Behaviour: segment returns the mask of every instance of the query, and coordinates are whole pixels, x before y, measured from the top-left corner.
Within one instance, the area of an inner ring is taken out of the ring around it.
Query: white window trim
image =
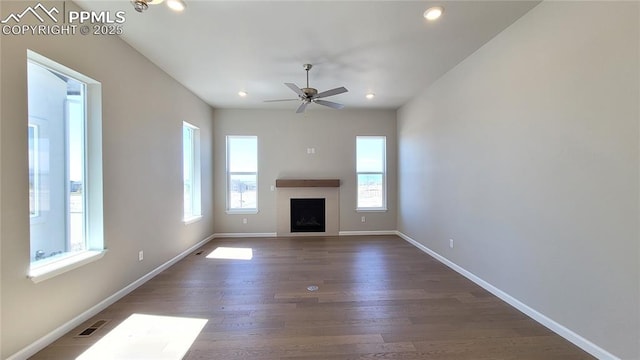
[[[39,125],[31,123],[31,120],[29,120],[28,127],[33,129],[33,134],[34,138],[33,142],[34,144],[32,149],[34,162],[33,167],[33,179],[34,207],[34,211],[33,215],[30,211],[30,217],[32,221],[36,218],[40,217],[40,186],[39,163],[39,159],[36,155],[39,151],[40,142],[38,137],[39,133]]]
[[[230,209],[226,210],[226,213],[229,214],[258,214],[259,212],[257,209],[249,208],[245,210],[241,209]]]
[[[192,149],[193,153],[192,175],[193,179],[192,190],[192,210],[193,214],[185,218],[183,210],[183,223],[186,225],[194,223],[198,221],[202,218],[202,208],[201,175],[201,171],[200,130],[197,126],[191,124],[183,121],[183,127],[189,127],[192,131],[192,135],[193,145]],[[184,198],[183,200],[183,206],[184,204]]]
[[[182,222],[183,220],[184,225],[187,225],[198,222],[199,221],[203,218],[202,215],[198,215],[196,216],[192,216],[187,218],[183,218]]]
[[[384,212],[388,211],[387,204],[387,147],[386,145],[387,141],[387,137],[384,135],[357,135],[356,138],[356,163],[357,161],[357,138],[375,138],[384,139],[383,164],[384,172],[358,172],[356,169],[356,212]],[[382,197],[382,207],[357,207],[358,199],[357,190],[358,184],[358,175],[361,174],[365,175],[369,174],[373,175],[382,174],[382,188],[383,192]]]
[[[380,208],[356,208],[355,211],[359,213],[373,213],[380,212],[380,213],[389,211],[387,207],[382,207]]]
[[[258,169],[254,172],[230,172],[229,169],[229,138],[255,138],[256,142],[256,147],[258,147],[258,136],[252,135],[227,135],[226,138],[226,190],[225,188],[226,196],[226,214],[257,214],[259,211],[259,191],[258,186],[259,182]],[[231,201],[230,180],[233,175],[254,175],[256,180],[256,208],[230,208]],[[256,166],[258,166],[259,159],[258,158],[259,151],[256,152]]]
[[[86,251],[70,254],[50,263],[35,266],[30,269],[28,276],[35,284],[62,274],[90,263],[98,260],[102,258],[106,252],[106,250],[102,250],[100,251]]]
[[[86,84],[86,100],[85,109],[86,113],[85,134],[87,144],[85,150],[91,160],[86,162],[85,175],[87,182],[86,192],[87,230],[86,248],[90,249],[81,252],[69,253],[57,260],[43,264],[31,264],[27,277],[31,279],[35,284],[101,259],[106,251],[104,247],[103,186],[102,143],[102,92],[101,83],[85,75],[47,58],[27,48],[27,60],[74,78]]]

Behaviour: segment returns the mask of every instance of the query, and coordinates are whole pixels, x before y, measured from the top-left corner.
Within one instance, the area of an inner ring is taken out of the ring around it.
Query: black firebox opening
[[[325,232],[325,198],[303,198],[295,199],[290,199],[291,232]]]

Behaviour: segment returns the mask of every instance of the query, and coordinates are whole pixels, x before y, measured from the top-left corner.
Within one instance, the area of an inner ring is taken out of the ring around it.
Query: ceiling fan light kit
[[[314,103],[336,109],[342,109],[345,105],[334,102],[323,100],[320,99],[323,98],[344,93],[349,91],[344,87],[340,87],[321,92],[316,89],[309,86],[309,71],[314,66],[311,64],[304,64],[303,67],[306,72],[306,87],[300,88],[293,83],[286,83],[284,84],[298,95],[298,99],[289,99],[267,100],[264,102],[271,102],[290,101],[301,100],[302,102],[297,109],[295,113],[303,113],[310,103]]]

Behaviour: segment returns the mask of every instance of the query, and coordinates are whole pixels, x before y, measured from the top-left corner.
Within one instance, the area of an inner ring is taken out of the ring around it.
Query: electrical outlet
[[[454,241],[453,239],[449,239],[449,246],[450,248],[454,248]]]
[[[140,250],[138,255],[139,255],[138,257],[139,261],[142,261],[144,257],[144,255],[142,250]]]
[[[366,222],[366,217],[364,216],[361,217],[361,222],[364,222],[362,223]]]
[[[271,185],[270,189],[271,191],[275,191],[275,186],[273,185]]]
[[[247,218],[243,218],[242,222],[243,224],[247,224],[248,223],[248,219]]]

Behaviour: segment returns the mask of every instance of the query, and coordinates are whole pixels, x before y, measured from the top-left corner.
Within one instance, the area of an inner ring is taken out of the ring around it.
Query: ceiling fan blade
[[[323,100],[314,100],[315,103],[326,106],[336,109],[340,109],[344,108],[344,105],[342,104],[337,103],[329,101]]]
[[[262,101],[264,102],[276,102],[293,101],[300,101],[300,99],[298,98],[296,99],[283,99],[267,100]]]
[[[296,111],[296,113],[302,113],[304,112],[306,107],[308,104],[308,102],[304,101],[298,108]]]
[[[318,93],[318,94],[312,98],[317,99],[347,92],[349,91],[344,87],[338,87],[340,88],[336,88]]]
[[[300,88],[296,87],[298,86],[292,83],[285,83],[285,86],[289,87],[292,90],[301,97],[304,98],[305,98],[305,95]]]

